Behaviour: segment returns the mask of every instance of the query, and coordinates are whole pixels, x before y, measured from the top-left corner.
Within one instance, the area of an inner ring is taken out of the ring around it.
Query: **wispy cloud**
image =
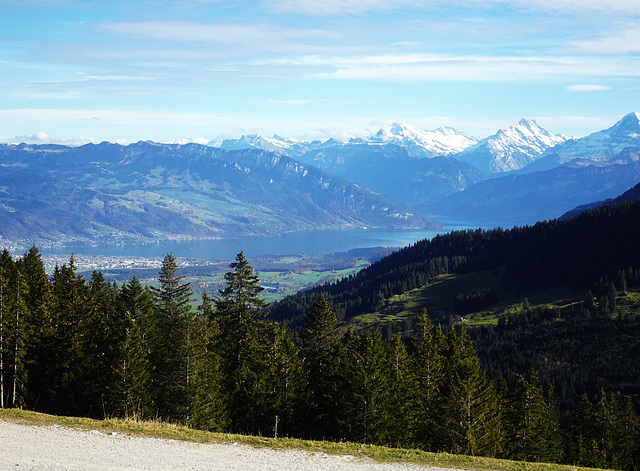
[[[580,13],[596,11],[600,12],[633,14],[640,13],[640,6],[637,2],[626,0],[610,0],[606,2],[599,0],[398,0],[391,2],[387,0],[264,0],[263,4],[270,9],[277,12],[282,12],[324,16],[331,15],[361,15],[371,12],[407,9],[414,10],[435,10],[444,6],[463,8],[490,8],[495,7],[525,9],[529,10]]]
[[[610,87],[601,85],[589,84],[576,84],[578,85],[573,85],[565,87],[567,91],[574,92],[588,92],[601,91],[610,90]]]
[[[572,46],[579,52],[597,54],[616,54],[635,53],[640,52],[640,27],[634,27],[622,31],[618,31],[604,35],[597,39],[581,41],[573,41]]]
[[[255,24],[206,23],[187,21],[143,21],[141,22],[113,22],[98,24],[98,28],[111,34],[122,36],[167,41],[208,42],[233,43],[256,43],[274,41],[318,39],[335,39],[344,35],[330,30],[280,27],[276,25]]]

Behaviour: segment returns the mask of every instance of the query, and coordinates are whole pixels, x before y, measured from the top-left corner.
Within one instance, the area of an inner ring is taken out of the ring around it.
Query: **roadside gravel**
[[[153,438],[137,437],[114,433],[108,434],[97,431],[81,431],[55,426],[32,426],[0,421],[0,470],[131,471],[187,470],[192,471],[279,471],[283,470],[302,471],[434,471],[442,469],[402,463],[380,464],[348,456],[337,456],[293,450],[275,450],[235,444],[202,444]]]

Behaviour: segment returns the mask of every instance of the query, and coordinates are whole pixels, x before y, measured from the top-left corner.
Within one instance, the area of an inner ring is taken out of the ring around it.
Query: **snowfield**
[[[32,426],[0,421],[0,440],[2,451],[0,455],[0,470],[39,470],[91,471],[106,470],[115,471],[178,470],[201,471],[279,471],[283,470],[318,471],[409,471],[428,470],[435,471],[441,469],[410,464],[380,464],[348,456],[337,456],[293,450],[275,450],[235,444],[202,444],[153,438],[135,437],[116,433],[108,434],[97,431],[81,431],[55,426]]]

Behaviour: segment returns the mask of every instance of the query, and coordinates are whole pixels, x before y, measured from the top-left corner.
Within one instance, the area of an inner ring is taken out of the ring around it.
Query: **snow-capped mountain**
[[[307,143],[298,140],[286,138],[276,135],[271,138],[267,138],[257,134],[251,135],[243,135],[237,139],[227,139],[209,142],[209,146],[221,148],[227,150],[259,149],[284,155],[290,156],[299,153],[298,148],[302,147],[306,149]]]
[[[481,140],[475,145],[454,156],[472,165],[489,174],[501,173],[520,169],[533,162],[549,148],[565,142],[567,138],[553,134],[541,127],[533,120],[523,118],[518,123],[500,131],[493,135]]]
[[[477,139],[465,133],[450,127],[441,127],[431,131],[423,131],[404,123],[396,122],[386,127],[381,129],[367,140],[371,143],[379,143],[394,144],[406,148],[410,155],[417,158],[426,157],[433,157],[439,155],[449,155],[456,154],[477,143]]]
[[[596,132],[582,138],[566,140],[567,141],[547,150],[544,155],[557,154],[563,156],[587,158],[603,160],[607,160],[623,151],[627,147],[640,147],[640,114],[637,112],[633,112],[626,115],[610,128]]]
[[[371,145],[392,144],[405,149],[410,157],[417,158],[440,156],[446,156],[456,154],[477,143],[477,139],[463,132],[450,127],[443,127],[430,131],[423,131],[404,123],[393,123],[371,136],[363,138],[351,138],[345,141],[339,141],[333,138],[325,141],[306,141],[290,139],[275,135],[271,139],[256,134],[252,135],[243,135],[237,139],[227,139],[208,142],[210,146],[230,150],[238,150],[255,148],[277,153],[291,157],[299,156],[311,150],[315,151],[325,148],[351,144],[367,144]]]

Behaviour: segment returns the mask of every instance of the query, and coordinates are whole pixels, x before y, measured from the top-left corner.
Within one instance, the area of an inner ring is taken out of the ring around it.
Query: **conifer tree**
[[[49,362],[49,385],[42,393],[40,400],[44,411],[60,414],[72,415],[76,414],[85,415],[89,413],[88,406],[83,400],[83,391],[81,385],[83,373],[83,334],[82,329],[87,313],[88,288],[83,277],[76,273],[75,259],[72,254],[68,263],[56,267],[53,274],[52,289],[52,323],[54,327],[45,341],[47,345],[47,350],[50,355]]]
[[[152,386],[152,378],[150,352],[154,329],[154,310],[153,299],[150,289],[144,288],[134,276],[130,281],[121,287],[119,308],[121,311],[125,329],[125,338],[121,351],[122,361],[118,373],[120,386],[118,392],[121,415],[125,417],[135,417],[143,419],[152,418],[156,411]]]
[[[558,439],[552,432],[559,428],[555,422],[557,414],[550,412],[550,401],[545,399],[545,394],[539,382],[537,373],[532,369],[526,377],[518,375],[516,387],[509,397],[505,418],[505,429],[507,440],[505,448],[507,458],[516,460],[529,461],[553,461],[558,457],[553,455],[556,449],[554,442]]]
[[[446,342],[440,325],[434,330],[426,309],[422,309],[417,318],[412,339],[413,355],[413,369],[417,384],[416,394],[413,400],[415,404],[416,417],[415,422],[414,439],[417,445],[427,450],[442,450],[444,443],[442,436],[444,432],[444,425],[440,419],[440,415],[443,407],[442,398],[440,391],[444,373],[443,356]]]
[[[171,252],[164,257],[159,275],[159,288],[152,288],[155,306],[154,313],[154,329],[151,342],[151,356],[152,378],[157,414],[166,420],[182,422],[186,421],[188,409],[187,388],[187,324],[191,313],[190,300],[191,291],[190,284],[184,282],[184,276],[178,276],[179,267],[175,256]]]
[[[263,372],[268,376],[268,388],[269,394],[266,399],[265,408],[267,412],[265,421],[273,420],[275,436],[301,436],[306,425],[303,421],[310,404],[308,378],[304,369],[302,355],[293,333],[286,325],[274,324],[271,329],[271,347],[268,371]]]
[[[205,291],[202,295],[202,301],[197,313],[189,325],[189,396],[190,400],[189,415],[189,425],[196,428],[213,431],[223,431],[227,429],[229,422],[226,399],[223,393],[222,369],[220,352],[224,347],[221,342],[220,328],[214,314],[212,300]]]
[[[395,333],[386,346],[390,360],[391,374],[391,385],[388,393],[389,397],[390,418],[386,427],[388,434],[388,443],[395,446],[406,447],[413,446],[413,432],[416,427],[416,407],[415,398],[418,385],[411,359],[399,334]]]
[[[319,294],[315,299],[305,320],[301,333],[301,347],[311,393],[311,404],[308,415],[309,435],[318,438],[331,437],[337,428],[336,419],[339,407],[337,389],[337,383],[339,363],[339,334],[337,328],[337,318],[324,294]]]
[[[340,374],[340,407],[339,421],[342,437],[351,441],[382,444],[390,441],[387,426],[392,416],[391,405],[388,392],[392,385],[390,361],[379,330],[359,333],[354,333],[350,330],[344,338],[344,346]]]
[[[267,324],[263,317],[267,314],[263,310],[268,305],[258,296],[264,289],[259,284],[259,279],[241,251],[230,265],[231,270],[224,275],[226,285],[219,293],[219,299],[215,301],[217,318],[220,324],[222,341],[222,362],[225,381],[224,393],[229,399],[229,409],[232,429],[237,432],[246,433],[255,433],[263,427],[269,427],[264,421],[264,411],[260,409],[262,400],[265,396],[264,388],[266,385],[263,374],[267,367],[269,359],[269,345]]]
[[[18,262],[18,267],[26,284],[25,301],[24,331],[27,339],[24,362],[26,373],[26,379],[24,405],[29,408],[35,408],[38,403],[41,393],[45,387],[48,370],[49,355],[46,340],[51,334],[53,327],[51,313],[51,286],[47,277],[41,255],[36,247],[32,247]]]
[[[446,448],[457,454],[490,456],[496,456],[501,452],[503,444],[503,433],[498,410],[498,398],[491,382],[487,380],[465,328],[452,328],[449,332],[445,357],[447,372],[442,384],[441,392],[444,402],[443,410],[444,416],[442,421],[445,425],[447,444]]]

